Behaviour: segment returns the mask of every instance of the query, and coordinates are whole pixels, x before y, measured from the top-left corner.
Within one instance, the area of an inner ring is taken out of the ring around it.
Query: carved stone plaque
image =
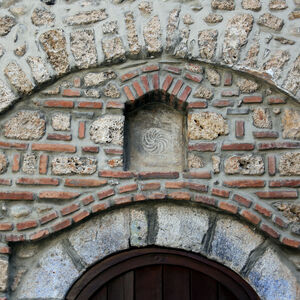
[[[127,122],[127,168],[131,170],[142,171],[182,171],[184,167],[184,143],[183,139],[184,121],[184,116],[179,112],[170,107],[160,103],[148,104],[128,114]]]

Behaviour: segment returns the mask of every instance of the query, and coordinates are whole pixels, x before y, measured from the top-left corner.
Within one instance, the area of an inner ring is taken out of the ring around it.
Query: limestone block
[[[114,37],[112,38],[108,38],[102,39],[102,48],[105,56],[105,60],[108,62],[114,61],[115,62],[121,61],[125,60],[125,51],[123,43],[121,38],[119,37]]]
[[[104,89],[103,92],[106,97],[113,98],[120,98],[121,93],[120,92],[119,88],[115,85],[117,84],[109,83],[108,83]]]
[[[242,156],[232,156],[225,160],[224,165],[226,175],[227,174],[233,174],[252,175],[262,175],[264,172],[264,162],[262,157],[260,156],[249,155],[246,155]]]
[[[91,126],[89,131],[92,141],[96,143],[108,144],[123,145],[124,118],[124,116],[112,115],[106,115],[99,118],[94,121]]]
[[[228,125],[226,120],[224,120],[223,116],[220,114],[212,112],[203,112],[199,113],[195,113],[189,114],[188,119],[188,135],[191,140],[203,139],[208,140],[212,140],[216,138],[221,135],[226,135],[229,133],[228,129]]]
[[[142,210],[135,209],[130,211],[130,245],[134,247],[134,246],[138,247],[147,246],[148,230],[148,221],[146,213]]]
[[[105,22],[102,26],[102,30],[103,34],[109,34],[118,33],[119,28],[118,26],[118,22],[116,21],[109,21]]]
[[[6,172],[8,164],[8,161],[5,154],[4,153],[0,153],[0,174],[2,174]]]
[[[288,74],[286,81],[284,83],[284,88],[285,88],[295,95],[297,94],[297,93],[300,89],[300,54],[296,59],[294,63],[292,68]]]
[[[4,111],[7,108],[16,100],[16,98],[12,91],[6,86],[2,80],[0,80],[0,112]]]
[[[272,128],[272,122],[269,113],[269,111],[270,110],[259,107],[257,107],[253,109],[252,117],[254,126],[258,128]]]
[[[282,155],[281,156],[279,162],[279,169],[280,175],[287,176],[295,176],[300,175],[300,152],[288,152]]]
[[[214,24],[219,23],[223,21],[223,16],[219,14],[213,13],[211,13],[207,15],[204,19],[205,22],[207,23]]]
[[[258,56],[260,49],[260,44],[255,40],[254,40],[251,47],[249,49],[244,60],[245,65],[249,67],[254,68],[257,66],[257,62]]]
[[[255,92],[259,88],[259,84],[252,80],[242,78],[238,80],[237,85],[242,93],[251,93]]]
[[[152,2],[146,1],[141,2],[138,6],[138,7],[142,14],[149,15],[153,10],[153,6]]]
[[[190,29],[186,28],[184,28],[179,31],[179,36],[178,40],[180,41],[175,48],[174,53],[175,57],[180,58],[184,58],[187,56],[188,52],[188,44],[190,32]]]
[[[127,31],[127,39],[129,47],[129,51],[131,55],[136,55],[140,53],[141,49],[141,45],[139,45],[138,36],[134,17],[133,12],[127,12],[125,15],[125,23]]]
[[[51,124],[53,129],[59,131],[69,131],[71,127],[71,118],[70,114],[66,113],[56,113],[52,116],[51,120]]]
[[[97,86],[102,84],[108,81],[108,80],[115,79],[117,76],[115,72],[111,70],[108,70],[108,71],[96,73],[89,73],[84,76],[84,85],[88,87],[93,86]]]
[[[282,201],[274,203],[274,205],[278,211],[282,212],[284,217],[289,221],[292,222],[298,222],[300,226],[300,204],[295,203],[281,202]]]
[[[208,59],[212,59],[214,56],[216,48],[217,42],[218,31],[213,29],[209,29],[211,30],[204,30],[200,31],[198,37],[199,53],[201,58]]]
[[[50,80],[50,75],[45,63],[41,57],[36,57],[30,56],[27,58],[27,62],[31,69],[32,74],[37,83],[43,83],[49,80]]]
[[[22,171],[27,174],[33,175],[35,173],[37,162],[37,158],[35,154],[30,154],[26,153],[28,154],[24,154],[22,167]]]
[[[189,153],[188,156],[188,167],[191,168],[203,168],[205,164],[204,163],[203,159],[198,155],[193,153]]]
[[[272,76],[272,77],[277,78],[281,75],[281,72],[285,64],[289,61],[290,57],[290,53],[287,51],[279,50],[275,52],[267,62],[263,65],[263,69]]]
[[[195,24],[194,23],[194,21],[193,17],[189,14],[185,14],[183,17],[183,23],[187,25]]]
[[[65,22],[69,25],[85,25],[95,23],[106,19],[108,16],[105,9],[100,9],[98,10],[93,10],[89,11],[81,12],[69,17],[65,18]]]
[[[220,168],[221,158],[218,156],[214,156],[216,155],[212,156],[212,165],[213,171],[215,174],[220,172]]]
[[[21,111],[17,113],[13,117],[6,122],[4,126],[4,136],[8,138],[12,138],[22,140],[31,140],[40,139],[44,135],[46,126],[45,121],[40,113],[36,111]]]
[[[235,9],[235,4],[234,0],[212,0],[211,5],[213,9],[228,10],[230,11]]]
[[[221,81],[221,77],[219,73],[215,70],[211,68],[207,68],[205,69],[206,77],[210,83],[210,84],[215,86],[219,86]]]
[[[285,109],[281,120],[283,128],[283,138],[290,139],[300,139],[300,111],[292,109]]]
[[[244,9],[255,11],[259,11],[261,8],[261,4],[260,0],[243,0],[242,3],[243,10]]]
[[[161,33],[161,28],[160,21],[158,16],[153,16],[149,21],[144,27],[143,30],[144,38],[146,45],[148,53],[151,55],[159,54],[162,50]]]
[[[269,13],[264,13],[264,14],[260,16],[258,21],[256,22],[260,25],[267,27],[276,31],[280,31],[282,28],[284,24],[284,23],[283,19],[276,17],[276,16]]]
[[[0,257],[0,292],[2,292],[6,291],[7,287],[8,273],[8,259]]]
[[[270,0],[269,4],[269,8],[272,10],[282,10],[287,8],[288,6],[285,0]]]
[[[179,19],[180,9],[176,9],[176,8],[170,11],[168,19],[168,23],[166,31],[166,51],[172,50],[176,44],[178,37],[179,34],[178,33],[177,28],[178,30]]]
[[[85,175],[89,174],[90,175],[95,173],[97,169],[97,163],[96,159],[92,158],[81,157],[73,156],[69,157],[63,156],[58,156],[53,158],[51,162],[52,174],[57,175],[72,175],[74,174]]]
[[[211,256],[218,261],[225,264],[227,266],[236,271],[240,271],[245,264],[248,258],[250,253],[261,244],[264,240],[261,236],[255,233],[246,225],[244,225],[237,221],[227,218],[223,218],[218,220],[216,226],[211,248]]]
[[[53,24],[55,19],[55,15],[47,9],[43,7],[38,7],[40,8],[35,8],[32,14],[31,19],[33,24],[37,26],[45,25],[49,25]]]
[[[209,100],[213,98],[214,95],[212,90],[210,90],[210,89],[203,86],[199,86],[195,92],[193,96],[197,98],[201,98]]]
[[[14,18],[10,16],[6,15],[7,16],[1,16],[0,19],[0,36],[4,36],[7,35],[16,24],[16,22]]]
[[[22,218],[28,216],[32,211],[32,210],[29,206],[21,205],[15,205],[11,207],[10,214],[12,216],[15,218]]]

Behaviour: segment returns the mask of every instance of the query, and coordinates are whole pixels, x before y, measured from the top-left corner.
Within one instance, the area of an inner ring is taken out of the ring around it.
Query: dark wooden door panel
[[[101,290],[95,293],[90,299],[91,300],[107,300],[107,288],[105,285]]]
[[[191,270],[191,300],[218,300],[218,282],[210,277],[202,273]]]
[[[218,284],[219,295],[219,299],[217,300],[238,300],[227,288],[220,284]]]

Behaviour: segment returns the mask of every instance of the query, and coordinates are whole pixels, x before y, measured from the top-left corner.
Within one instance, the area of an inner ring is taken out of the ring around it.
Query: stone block
[[[108,16],[105,9],[101,9],[97,10],[93,10],[82,12],[76,14],[65,18],[65,22],[69,25],[85,25],[95,23],[106,19]]]
[[[53,129],[59,131],[69,131],[71,126],[71,118],[70,114],[64,113],[57,113],[53,115],[51,119],[51,124]]]
[[[243,156],[233,156],[226,159],[224,163],[225,173],[228,174],[233,174],[252,175],[262,175],[264,172],[264,162],[261,156],[245,155]]]
[[[125,54],[126,53],[124,47],[122,39],[119,37],[114,37],[112,38],[108,38],[102,39],[102,48],[104,53],[105,59],[108,62],[117,62],[124,61],[126,57]]]
[[[199,32],[198,37],[199,53],[201,58],[206,59],[212,59],[214,56],[216,49],[217,41],[218,31],[214,29],[209,29],[211,30],[203,30]]]
[[[285,109],[281,120],[283,128],[283,132],[282,134],[284,139],[300,139],[300,110],[290,109]]]
[[[84,77],[84,85],[88,87],[101,85],[108,81],[112,79],[115,79],[117,76],[115,72],[111,70],[106,71],[97,73],[87,73]]]
[[[32,23],[37,26],[47,25],[51,25],[53,24],[55,19],[55,15],[47,9],[43,7],[38,7],[40,8],[35,8],[31,16]]]
[[[256,92],[259,87],[259,83],[258,85],[255,81],[247,79],[239,79],[237,83],[237,85],[242,93],[251,93]]]
[[[130,211],[130,245],[134,247],[138,247],[147,246],[148,234],[148,220],[146,212],[142,210],[135,209]]]
[[[35,154],[30,154],[26,153],[28,154],[24,154],[22,167],[22,171],[27,174],[32,175],[35,173],[37,164],[37,158]]]
[[[289,152],[282,155],[281,156],[279,162],[279,169],[280,175],[287,176],[295,176],[300,175],[300,152]]]
[[[8,163],[8,161],[6,155],[4,153],[0,153],[0,174],[5,173],[7,169]]]
[[[213,98],[214,95],[212,90],[208,88],[203,86],[199,86],[196,90],[193,96],[196,98],[201,98],[209,100]]]
[[[260,0],[243,0],[242,3],[243,10],[244,9],[255,11],[259,11],[261,8],[261,4]]]
[[[269,113],[268,109],[265,109],[260,107],[256,107],[253,111],[252,116],[254,126],[258,128],[268,128],[268,129],[272,128],[272,122]]]
[[[5,257],[0,257],[0,292],[3,292],[7,290],[8,272],[8,259],[4,258]]]
[[[16,22],[14,18],[10,16],[6,15],[7,16],[1,16],[0,19],[0,36],[4,36],[7,35],[16,24]]]
[[[258,21],[256,22],[260,25],[267,27],[276,31],[280,31],[282,28],[284,24],[284,23],[283,19],[279,18],[276,16],[269,13],[264,13],[264,14],[260,16]]]
[[[41,57],[36,57],[30,56],[27,58],[27,62],[31,69],[32,75],[36,81],[36,82],[41,83],[43,83],[49,80],[50,80],[50,76],[49,72],[45,63]]]
[[[161,28],[160,21],[158,16],[155,16],[150,19],[150,21],[144,26],[143,31],[144,37],[146,44],[147,50],[149,54],[149,55],[153,55],[158,54],[162,51],[161,32]]]

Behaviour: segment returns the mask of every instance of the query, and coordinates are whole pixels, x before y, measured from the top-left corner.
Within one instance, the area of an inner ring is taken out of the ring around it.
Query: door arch
[[[180,250],[160,248],[146,248],[142,249],[135,249],[123,252],[110,257],[95,265],[86,272],[76,281],[67,294],[66,299],[88,300],[86,299],[97,300],[179,300],[197,300],[201,299],[210,300],[250,300],[259,299],[253,288],[238,275],[231,270],[213,261],[207,259],[200,255]]]

